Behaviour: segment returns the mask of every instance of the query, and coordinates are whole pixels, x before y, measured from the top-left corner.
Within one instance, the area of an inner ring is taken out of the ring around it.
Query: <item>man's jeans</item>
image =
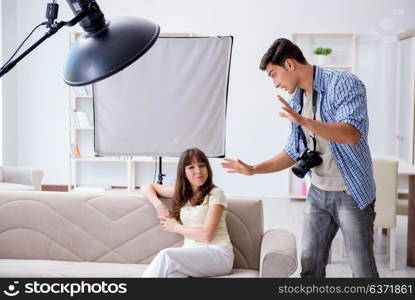
[[[321,190],[312,184],[306,202],[306,206],[304,214],[304,222],[302,242],[301,262],[302,268],[301,277],[325,277],[325,272],[328,256],[332,241],[340,227],[343,236],[353,274],[353,277],[379,277],[373,251],[373,225],[375,217],[374,206],[374,202],[361,211],[351,196],[345,192],[333,192]]]

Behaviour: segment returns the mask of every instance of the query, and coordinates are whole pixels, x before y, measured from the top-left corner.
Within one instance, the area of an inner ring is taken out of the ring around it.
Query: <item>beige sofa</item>
[[[160,228],[155,211],[140,194],[93,193],[95,194],[29,191],[0,191],[0,277],[140,277],[147,265],[160,250],[167,247],[179,247],[183,241],[181,236],[164,231]],[[234,248],[235,257],[233,273],[225,277],[289,277],[297,268],[296,241],[293,234],[285,230],[273,229],[263,234],[263,220],[262,203],[259,199],[245,198],[230,198],[227,219],[228,228]]]

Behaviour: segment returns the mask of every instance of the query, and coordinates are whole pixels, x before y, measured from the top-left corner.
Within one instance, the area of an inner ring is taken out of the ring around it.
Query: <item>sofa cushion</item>
[[[159,224],[154,208],[145,200],[138,195],[101,193],[72,193],[32,191],[28,192],[8,192],[0,193],[0,258],[13,259],[100,262],[107,263],[144,264],[150,263],[154,256],[162,249],[181,245],[183,241],[182,237],[163,230]]]
[[[111,277],[116,278],[123,278],[140,277],[148,265],[146,264],[128,264],[106,263],[82,262],[59,261],[39,260],[0,259],[0,278],[44,277],[83,278],[93,277],[94,278],[107,278]],[[219,276],[223,278],[228,277],[243,277],[247,278],[258,277],[258,270],[242,269],[234,269],[231,274],[224,276]]]
[[[32,186],[25,185],[21,184],[9,183],[4,182],[0,182],[0,190],[3,191],[30,191],[37,190]]]
[[[233,269],[231,273],[227,275],[214,277],[217,278],[256,278],[259,276],[259,272],[258,270],[248,269],[235,269],[237,268]]]
[[[72,277],[140,277],[147,265],[145,264],[128,264],[106,263],[80,262],[62,261],[40,260],[8,259],[0,259],[0,277]]]
[[[0,167],[0,182],[3,182],[3,178],[2,167]]]

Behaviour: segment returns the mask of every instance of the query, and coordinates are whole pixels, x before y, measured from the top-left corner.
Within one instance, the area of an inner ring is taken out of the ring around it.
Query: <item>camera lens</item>
[[[297,164],[292,167],[292,171],[296,176],[300,178],[305,178],[303,177],[307,174],[307,170],[304,169],[301,164]]]
[[[322,158],[320,157],[318,152],[307,149],[305,149],[301,154],[298,160],[297,164],[292,167],[292,171],[297,177],[302,178],[310,171],[310,169],[321,164],[322,162]]]

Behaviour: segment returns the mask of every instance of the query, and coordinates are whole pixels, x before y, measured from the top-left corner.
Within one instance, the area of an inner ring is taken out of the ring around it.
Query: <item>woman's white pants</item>
[[[217,245],[209,245],[205,246],[201,246],[172,248],[167,248],[160,251],[153,260],[143,274],[142,277],[161,278],[175,278],[192,277],[209,277],[229,274],[232,270],[234,257],[233,250],[229,247]]]

